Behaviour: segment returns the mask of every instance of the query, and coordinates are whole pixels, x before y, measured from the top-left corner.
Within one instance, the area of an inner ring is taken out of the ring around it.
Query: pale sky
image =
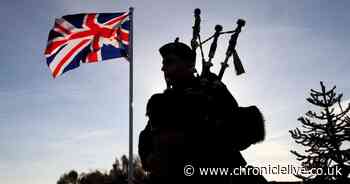
[[[179,37],[181,42],[189,43],[192,35],[193,9],[202,8],[202,21],[201,36],[205,38],[212,34],[216,24],[221,24],[225,30],[234,30],[238,17],[248,21],[239,38],[237,49],[247,73],[241,76],[236,76],[232,68],[227,69],[223,80],[241,106],[258,105],[265,115],[267,136],[265,142],[249,147],[243,154],[249,164],[257,166],[299,164],[290,152],[291,149],[301,150],[300,146],[294,143],[287,131],[301,125],[296,119],[311,107],[306,101],[310,88],[320,88],[319,81],[324,81],[329,88],[337,84],[337,92],[344,92],[344,100],[350,100],[349,63],[350,2],[345,0],[341,1],[319,0],[298,1],[288,0],[254,0],[196,1],[180,0],[174,1],[78,0],[30,0],[24,1],[12,0],[0,2],[0,14],[3,19],[0,32],[1,49],[0,86],[0,180],[1,184],[20,184],[25,183],[42,184],[55,183],[61,174],[72,169],[82,172],[96,169],[109,170],[115,158],[128,153],[128,63],[124,58],[116,59],[98,64],[87,64],[66,73],[56,79],[52,78],[43,54],[46,44],[48,33],[54,23],[54,19],[67,14],[90,12],[116,12],[127,11],[131,5],[135,8],[134,33],[134,97],[134,149],[136,155],[139,131],[146,125],[145,108],[146,102],[151,95],[164,89],[165,85],[161,71],[161,58],[158,52],[158,47]],[[218,71],[219,63],[223,60],[229,37],[227,36],[219,40],[219,46],[214,63],[214,71]],[[270,180],[296,180],[290,175],[265,176]]]

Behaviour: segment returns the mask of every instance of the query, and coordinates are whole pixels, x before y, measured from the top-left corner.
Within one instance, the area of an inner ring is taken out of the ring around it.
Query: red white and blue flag
[[[49,35],[47,47],[45,53],[46,60],[54,78],[68,71],[78,67],[82,63],[93,63],[109,59],[121,57],[127,57],[128,53],[130,23],[128,15],[128,11],[124,13],[100,13],[80,14],[68,15],[61,17],[63,18],[56,19],[54,27],[50,32]]]

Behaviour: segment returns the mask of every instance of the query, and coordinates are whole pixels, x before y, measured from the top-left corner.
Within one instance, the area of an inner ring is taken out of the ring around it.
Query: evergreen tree
[[[302,131],[298,128],[289,131],[296,143],[307,147],[304,153],[300,153],[296,151],[290,151],[296,156],[298,161],[301,161],[302,166],[308,173],[305,172],[295,176],[307,181],[319,183],[320,182],[330,181],[342,183],[350,183],[349,175],[350,169],[350,151],[349,147],[350,135],[350,120],[349,116],[350,106],[350,102],[345,109],[341,103],[342,95],[335,92],[336,87],[335,86],[331,89],[327,90],[321,81],[321,91],[311,89],[310,97],[306,100],[313,105],[321,109],[319,112],[309,111],[303,116],[298,119],[302,124]],[[316,175],[321,173],[322,170],[323,175]],[[337,173],[337,169],[342,174]],[[313,171],[312,174],[308,172]]]
[[[68,174],[66,173],[61,176],[57,182],[57,184],[77,184],[78,180],[78,175],[77,171],[73,170],[71,170]]]
[[[128,168],[129,160],[124,154],[120,159],[120,161],[117,157],[114,163],[112,169],[108,172],[102,172],[97,170],[91,171],[87,173],[78,173],[77,171],[73,170],[60,176],[59,180],[55,183],[60,184],[128,184]],[[134,170],[132,178],[132,184],[144,184],[147,179],[147,175],[143,169],[141,164],[141,160],[137,157],[135,157],[132,163],[134,167]],[[119,164],[121,160],[122,164]]]

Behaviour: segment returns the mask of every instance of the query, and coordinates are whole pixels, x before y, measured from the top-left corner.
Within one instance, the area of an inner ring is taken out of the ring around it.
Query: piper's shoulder
[[[153,94],[149,99],[148,101],[150,104],[150,102],[162,100],[163,96],[164,98],[164,93],[157,93]]]

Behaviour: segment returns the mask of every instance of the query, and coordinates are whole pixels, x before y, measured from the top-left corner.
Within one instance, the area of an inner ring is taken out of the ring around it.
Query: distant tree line
[[[102,172],[97,170],[86,173],[78,173],[77,171],[73,170],[70,171],[61,175],[59,179],[56,183],[59,184],[127,184],[128,174],[128,170],[129,160],[124,154],[119,161],[118,157],[112,165],[112,169],[108,172]],[[133,160],[134,170],[132,180],[134,184],[141,184],[145,183],[147,175],[145,171],[142,168],[140,159],[137,157]]]

